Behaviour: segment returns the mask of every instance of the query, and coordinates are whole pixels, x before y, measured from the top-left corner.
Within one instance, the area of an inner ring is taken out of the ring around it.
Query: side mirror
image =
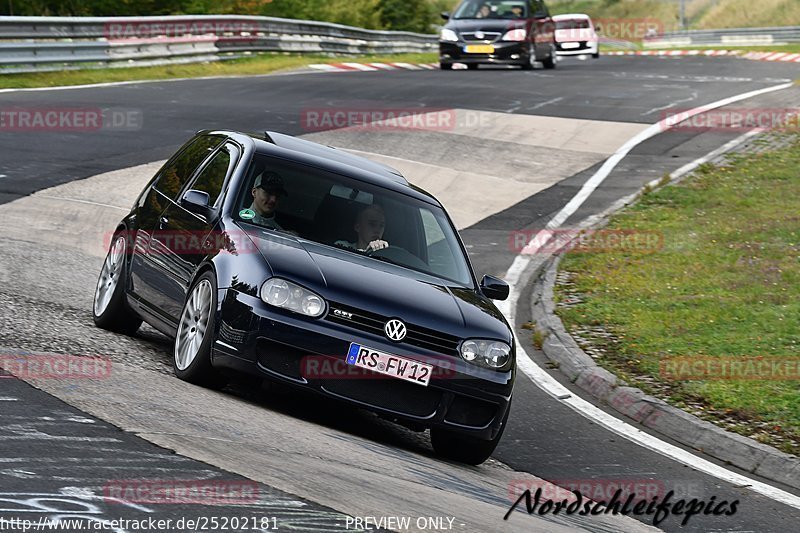
[[[503,280],[493,276],[485,275],[482,279],[480,285],[481,292],[487,297],[494,300],[507,300],[509,293],[509,285]]]
[[[449,20],[451,15],[450,14],[449,12],[445,11],[446,12],[441,12],[440,17],[445,20]]]
[[[180,205],[189,211],[200,215],[207,216],[210,206],[210,197],[208,193],[198,190],[190,189],[185,192],[181,198]]]

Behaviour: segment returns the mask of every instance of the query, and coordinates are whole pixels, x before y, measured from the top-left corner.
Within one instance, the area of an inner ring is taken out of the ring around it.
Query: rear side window
[[[208,193],[210,198],[210,205],[214,206],[221,194],[226,179],[238,159],[239,150],[231,144],[229,144],[220,149],[199,173],[190,188]]]
[[[223,140],[220,136],[202,136],[195,140],[181,152],[178,156],[174,158],[163,168],[155,185],[156,189],[172,200],[176,200],[179,193],[200,165]]]

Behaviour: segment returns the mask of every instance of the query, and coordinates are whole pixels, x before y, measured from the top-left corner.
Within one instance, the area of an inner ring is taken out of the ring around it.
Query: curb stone
[[[548,260],[535,278],[531,298],[532,320],[536,328],[545,338],[542,344],[542,350],[548,359],[557,363],[559,369],[573,383],[596,399],[638,423],[703,453],[749,472],[800,490],[800,458],[780,451],[749,438],[725,430],[647,394],[637,388],[627,386],[613,374],[597,365],[595,361],[579,347],[556,314],[553,293],[558,265],[561,259],[560,255]]]

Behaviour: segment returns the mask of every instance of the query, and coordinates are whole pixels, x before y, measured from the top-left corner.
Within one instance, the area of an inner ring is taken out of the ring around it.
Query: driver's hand
[[[381,240],[375,240],[371,241],[367,247],[367,252],[377,251],[388,247],[389,245],[387,241]]]

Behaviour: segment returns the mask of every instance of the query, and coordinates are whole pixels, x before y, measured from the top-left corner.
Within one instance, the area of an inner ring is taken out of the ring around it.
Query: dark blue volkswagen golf
[[[508,323],[490,300],[507,298],[508,286],[501,280],[486,275],[478,284],[455,227],[439,202],[389,167],[338,150],[274,132],[254,136],[229,131],[202,131],[190,140],[155,175],[116,230],[97,285],[92,312],[97,326],[132,335],[144,321],[175,339],[173,363],[177,377],[204,386],[219,386],[227,377],[243,372],[303,387],[374,412],[415,429],[430,429],[433,448],[443,456],[475,465],[487,460],[499,442],[507,420],[515,373],[515,345]]]

